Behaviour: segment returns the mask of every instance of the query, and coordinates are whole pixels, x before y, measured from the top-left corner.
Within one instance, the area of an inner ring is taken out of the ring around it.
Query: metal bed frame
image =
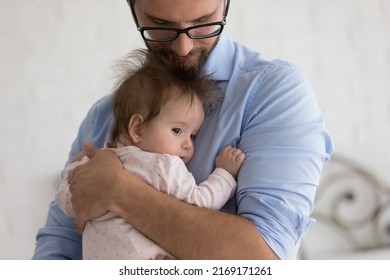
[[[349,252],[359,252],[390,246],[390,187],[385,185],[370,171],[356,162],[336,153],[325,167],[322,178],[316,195],[314,211],[312,217],[316,219],[317,224],[303,239],[299,254],[300,259],[326,258],[327,255]]]

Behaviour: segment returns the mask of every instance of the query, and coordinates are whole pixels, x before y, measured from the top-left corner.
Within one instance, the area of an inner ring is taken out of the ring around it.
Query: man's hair
[[[161,62],[159,57],[152,52],[143,49],[139,49],[130,53],[127,58],[118,64],[122,73],[117,82],[113,100],[113,112],[114,120],[111,132],[111,141],[114,143],[123,132],[127,135],[129,119],[135,114],[139,114],[143,116],[145,124],[159,114],[162,107],[170,98],[184,98],[188,99],[190,107],[196,98],[205,106],[209,109],[217,100],[217,88],[214,81],[210,77],[188,69],[183,69],[171,68]],[[174,88],[179,89],[180,95],[173,95],[171,89]]]

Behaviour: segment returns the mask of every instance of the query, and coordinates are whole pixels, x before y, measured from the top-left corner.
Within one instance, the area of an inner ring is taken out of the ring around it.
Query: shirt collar
[[[230,39],[226,33],[227,32],[223,32],[220,36],[217,44],[208,57],[204,67],[205,73],[212,75],[213,79],[220,81],[225,81],[230,80],[231,74],[232,76],[233,67],[235,52],[235,48],[234,44]]]

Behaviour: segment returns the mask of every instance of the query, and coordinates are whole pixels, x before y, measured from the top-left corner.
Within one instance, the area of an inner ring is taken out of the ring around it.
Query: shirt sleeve
[[[237,196],[237,214],[245,217],[253,223],[276,254],[282,259],[294,259],[302,238],[315,221],[310,216],[312,212],[315,193],[319,183],[322,167],[328,160],[333,150],[332,142],[325,128],[322,114],[315,99],[313,91],[305,76],[295,67],[290,64],[281,62],[276,64],[252,85],[252,91],[251,101],[246,109],[242,134],[239,145],[247,156],[245,161],[239,172]]]
[[[237,184],[235,180],[231,174],[222,168],[216,168],[212,174],[203,182],[197,185],[193,176],[187,169],[182,160],[178,157],[166,155],[161,155],[158,159],[154,168],[154,177],[152,185],[161,191],[173,196],[178,199],[197,206],[218,210],[232,197],[235,192]]]
[[[39,259],[43,260],[56,259],[82,259],[81,235],[76,230],[74,224],[74,218],[67,215],[60,209],[56,201],[54,199],[50,204],[45,225],[39,229],[36,238],[36,247],[32,259]],[[109,132],[110,122],[110,116],[111,108],[109,95],[96,103],[89,111],[86,117],[81,124],[79,130],[77,137],[73,142],[66,167],[72,158],[82,150],[82,144],[86,141],[91,141],[99,147],[103,147],[104,143]],[[58,188],[59,184],[65,175],[65,170],[63,170],[58,181],[56,188]]]

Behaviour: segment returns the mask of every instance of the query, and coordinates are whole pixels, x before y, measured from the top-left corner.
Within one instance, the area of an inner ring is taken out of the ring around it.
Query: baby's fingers
[[[240,153],[236,154],[236,161],[239,165],[240,164],[244,161],[245,157],[245,154],[244,153],[240,151]]]

